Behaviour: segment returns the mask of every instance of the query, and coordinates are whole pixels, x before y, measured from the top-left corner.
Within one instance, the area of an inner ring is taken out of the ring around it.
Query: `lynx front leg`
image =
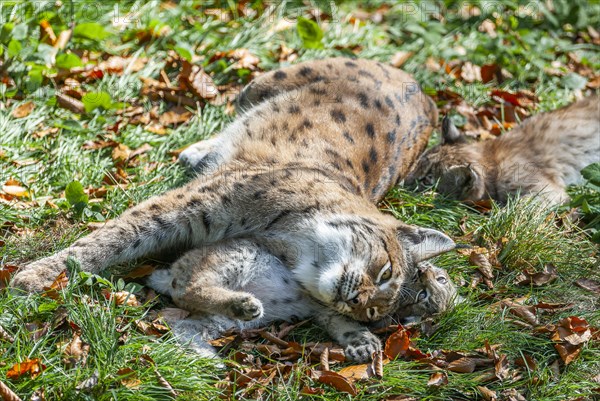
[[[175,247],[190,247],[201,243],[218,239],[225,231],[221,223],[226,212],[218,200],[218,196],[207,191],[203,193],[198,191],[199,183],[192,183],[185,187],[173,190],[164,195],[152,198],[127,211],[120,217],[107,223],[104,227],[77,241],[68,248],[51,256],[26,265],[14,278],[12,286],[29,291],[38,291],[51,284],[58,273],[65,269],[67,258],[72,257],[76,259],[84,271],[97,272],[112,265],[129,262],[141,257],[166,251]],[[219,216],[220,220],[212,218],[207,216]]]
[[[356,362],[361,363],[367,362],[371,360],[373,353],[378,352],[382,349],[380,340],[377,336],[369,331],[367,327],[356,321],[350,319],[331,311],[326,311],[317,315],[316,320],[318,324],[325,328],[333,339],[345,348],[346,357]]]

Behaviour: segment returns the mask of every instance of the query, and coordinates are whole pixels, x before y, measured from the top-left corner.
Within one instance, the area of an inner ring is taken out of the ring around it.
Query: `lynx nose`
[[[375,320],[379,317],[379,313],[377,307],[372,307],[367,309],[366,313],[369,320]]]

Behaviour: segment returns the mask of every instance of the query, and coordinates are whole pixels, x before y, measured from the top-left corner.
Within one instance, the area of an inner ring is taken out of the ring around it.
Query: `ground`
[[[456,124],[481,141],[500,134],[529,115],[564,105],[599,88],[600,9],[597,3],[562,1],[526,3],[506,0],[474,6],[455,2],[396,3],[383,1],[332,3],[274,2],[146,2],[29,2],[1,4],[0,57],[0,254],[0,395],[8,399],[8,389],[24,399],[168,400],[176,393],[184,400],[224,396],[237,399],[492,400],[583,400],[599,398],[600,366],[598,291],[598,248],[581,229],[567,218],[569,206],[548,215],[527,204],[465,205],[443,199],[426,187],[417,192],[394,188],[380,207],[407,222],[443,229],[459,243],[475,246],[437,258],[436,263],[448,269],[465,301],[429,326],[411,328],[412,344],[409,350],[406,331],[396,331],[386,352],[401,355],[383,367],[383,377],[360,380],[323,377],[318,361],[300,355],[319,347],[299,348],[299,344],[328,340],[307,322],[278,344],[255,335],[238,344],[239,336],[224,353],[233,360],[223,369],[178,347],[170,336],[167,321],[156,314],[167,305],[165,299],[156,299],[130,276],[120,280],[109,272],[100,277],[71,272],[72,281],[42,295],[22,296],[3,289],[6,280],[17,266],[58,250],[138,202],[189,180],[174,160],[183,147],[212,135],[233,119],[232,97],[255,75],[290,63],[336,55],[364,57],[394,64],[413,74],[444,114],[451,113]],[[141,275],[157,263],[152,261],[136,271]],[[285,348],[293,349],[286,363],[282,355]],[[331,365],[335,372],[349,363]]]

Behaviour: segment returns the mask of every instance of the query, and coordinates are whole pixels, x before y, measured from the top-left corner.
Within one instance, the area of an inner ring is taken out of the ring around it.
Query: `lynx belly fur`
[[[418,262],[453,248],[453,242],[439,231],[407,225],[379,212],[375,204],[398,179],[405,176],[426,144],[437,118],[437,112],[431,100],[421,92],[416,82],[404,72],[373,61],[337,58],[309,62],[264,74],[246,88],[239,98],[240,116],[216,137],[191,146],[181,156],[182,163],[199,172],[198,177],[186,185],[150,199],[130,209],[114,220],[56,254],[29,264],[14,277],[13,285],[28,290],[39,290],[63,270],[68,256],[76,257],[84,270],[96,272],[113,265],[177,248],[196,248],[225,239],[247,238],[266,249],[290,270],[301,289],[318,303],[335,311],[323,326],[358,360],[380,347],[379,340],[357,321],[375,320],[393,310],[405,286],[416,279]],[[338,336],[338,327],[344,327],[349,336]]]
[[[569,199],[564,187],[582,182],[580,170],[590,164],[600,161],[600,96],[594,95],[557,110],[539,114],[528,119],[508,133],[494,140],[472,143],[452,125],[449,119],[444,119],[442,144],[425,152],[407,179],[406,183],[422,182],[428,184],[439,180],[438,190],[457,199],[474,201],[491,198],[505,203],[509,196],[518,194],[537,197],[546,206],[560,204]]]

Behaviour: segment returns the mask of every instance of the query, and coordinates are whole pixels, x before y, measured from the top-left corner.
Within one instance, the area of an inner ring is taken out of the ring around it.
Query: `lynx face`
[[[460,133],[447,117],[443,119],[442,134],[442,143],[426,151],[419,159],[414,169],[410,172],[405,181],[406,185],[417,186],[415,185],[431,186],[437,183],[437,190],[442,193],[454,199],[475,201],[483,198],[486,192],[484,171],[485,167],[480,164],[478,156],[472,145],[468,143],[466,137]]]
[[[419,318],[431,316],[444,312],[460,301],[456,287],[445,270],[426,262],[419,264],[419,277],[411,292],[411,297],[407,299],[406,304],[401,306],[395,316],[402,318],[415,317]]]
[[[359,321],[374,321],[391,313],[396,309],[403,285],[417,272],[417,263],[454,248],[454,241],[438,231],[400,224],[391,216],[386,225],[351,216],[333,218],[322,223],[310,235],[321,243],[328,244],[328,249],[320,249],[316,251],[309,246],[302,250],[303,255],[315,254],[314,258],[302,258],[294,272],[296,278],[303,288],[322,304],[330,307],[340,313]]]

